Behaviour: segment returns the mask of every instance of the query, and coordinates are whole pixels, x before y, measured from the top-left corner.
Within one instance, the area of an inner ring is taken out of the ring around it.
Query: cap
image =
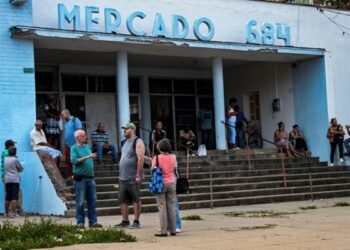
[[[13,146],[15,146],[15,143],[18,143],[10,139],[8,140],[6,140],[5,145],[6,150],[7,149]]]
[[[133,123],[130,122],[128,123],[124,126],[122,126],[122,129],[131,129],[135,130],[136,129],[136,125]]]

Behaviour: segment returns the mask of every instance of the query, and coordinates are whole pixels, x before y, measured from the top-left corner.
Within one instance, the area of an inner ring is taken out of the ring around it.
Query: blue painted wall
[[[45,170],[42,165],[41,161],[35,152],[27,152],[25,153],[19,153],[18,155],[23,165],[24,170],[21,174],[21,185],[23,196],[23,208],[26,213],[32,213],[46,215],[63,215],[66,209],[65,205],[56,194],[54,187]],[[0,201],[4,200],[4,192],[3,188],[0,188]],[[0,213],[4,213],[4,203],[0,202]]]
[[[329,160],[329,153],[330,147],[326,135],[328,124],[328,117],[326,83],[325,66],[324,57],[308,60],[296,64],[293,70],[294,94],[295,116],[295,120],[304,133],[309,146],[309,150],[316,156],[319,156],[322,161]]]
[[[35,87],[35,77],[34,73],[24,73],[24,68],[34,68],[34,47],[32,41],[11,39],[9,28],[15,25],[32,25],[32,4],[31,0],[27,1],[27,3],[18,7],[11,5],[8,0],[1,0],[0,3],[0,107],[0,148],[2,152],[6,139],[12,139],[17,141],[18,155],[25,168],[22,174],[23,207],[26,212],[31,212],[50,215],[51,214],[60,215],[64,214],[65,206],[63,202],[58,198],[52,184],[45,171],[37,155],[31,150],[29,134],[32,128],[36,118]],[[0,185],[0,213],[4,212],[4,194],[3,185]],[[42,176],[41,182],[38,176]]]
[[[17,146],[19,151],[31,151],[29,136],[30,129],[32,128],[35,120],[35,86],[34,73],[24,73],[22,68],[34,68],[34,57],[33,42],[24,40],[15,40],[10,38],[10,34],[9,27],[16,25],[32,25],[32,17],[31,0],[19,7],[14,6],[6,0],[1,0],[0,3],[0,91],[0,124],[1,128],[0,137],[0,148],[3,148],[5,140],[11,138],[18,142]]]

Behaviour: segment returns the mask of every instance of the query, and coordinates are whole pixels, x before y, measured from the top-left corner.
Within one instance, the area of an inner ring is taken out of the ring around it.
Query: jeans
[[[334,163],[334,157],[337,145],[339,149],[339,157],[342,158],[343,158],[343,141],[339,141],[337,142],[332,142],[330,143],[331,147],[331,151],[330,158],[331,163]]]
[[[236,130],[235,126],[236,122],[234,121],[228,120],[229,127],[228,125],[229,132],[228,135],[229,133],[229,144],[235,144],[236,142]]]
[[[347,153],[350,153],[350,138],[346,138],[348,139],[344,140],[344,143]]]
[[[211,149],[212,144],[211,141],[212,135],[211,137],[212,133],[212,129],[204,129],[200,132],[202,133],[202,137],[201,144],[204,144],[206,147],[206,149]]]
[[[89,225],[93,225],[93,224],[97,223],[96,206],[96,184],[94,179],[86,178],[82,178],[82,180],[80,181],[74,181],[75,194],[76,208],[76,216],[77,224],[84,224],[85,220],[84,201],[86,199],[88,211],[88,217]]]
[[[236,136],[237,146],[242,149],[245,148],[245,139],[244,131],[243,127],[242,129],[237,129],[236,127]]]
[[[181,229],[182,227],[180,214],[179,209],[179,203],[177,195],[176,198],[176,202],[175,200],[176,206],[176,229]]]
[[[100,162],[103,158],[103,154],[109,152],[107,151],[111,151],[113,160],[116,160],[117,156],[116,149],[114,145],[108,144],[108,147],[104,148],[102,144],[96,144],[98,145],[94,145],[92,149],[94,151],[92,152],[97,152],[97,157]]]

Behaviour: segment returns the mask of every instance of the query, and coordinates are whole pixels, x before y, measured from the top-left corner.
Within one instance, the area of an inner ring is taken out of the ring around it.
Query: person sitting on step
[[[99,124],[98,122],[97,128],[96,130],[92,132],[91,136],[92,146],[92,152],[97,152],[97,159],[98,163],[102,163],[103,157],[103,155],[110,151],[111,151],[112,155],[112,159],[113,163],[116,163],[117,158],[116,147],[112,144],[109,143],[109,136],[107,132],[105,131],[105,127],[104,123],[100,122]]]
[[[288,139],[289,139],[288,133],[285,129],[285,126],[283,122],[282,121],[278,123],[278,129],[275,131],[274,136],[274,141],[278,151],[282,153],[282,152],[286,152],[288,157],[297,157],[297,153],[293,146],[289,141]]]
[[[181,146],[184,148],[186,148],[182,146],[182,145],[186,146],[188,150],[189,150],[191,155],[193,154],[191,153],[195,148],[195,143],[196,137],[194,133],[190,128],[190,125],[188,124],[186,124],[185,128],[179,131],[179,135]]]
[[[307,156],[308,151],[308,147],[306,141],[297,124],[295,124],[294,126],[293,124],[293,129],[290,133],[290,139],[292,144],[297,151],[305,152],[304,153],[304,155]]]

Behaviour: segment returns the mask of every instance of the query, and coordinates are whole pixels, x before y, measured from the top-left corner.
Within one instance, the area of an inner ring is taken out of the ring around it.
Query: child
[[[16,147],[13,146],[8,149],[8,154],[9,156],[5,158],[4,162],[5,172],[5,178],[4,178],[6,190],[5,208],[5,212],[4,217],[8,217],[13,218],[16,216],[16,207],[18,199],[20,179],[19,172],[23,172],[23,168],[18,159],[16,155]]]

